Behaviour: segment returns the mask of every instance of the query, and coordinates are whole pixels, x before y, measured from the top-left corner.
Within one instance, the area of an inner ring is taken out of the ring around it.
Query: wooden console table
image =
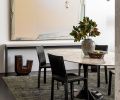
[[[39,41],[21,41],[15,42],[17,41],[14,42],[13,40],[12,42],[8,42],[4,43],[6,45],[5,50],[5,76],[9,75],[8,74],[8,50],[10,50],[15,49],[13,50],[17,49],[15,50],[20,49],[35,49],[37,45],[38,46],[43,45],[45,49],[48,48],[80,48],[81,47],[79,43],[76,43],[72,41],[73,42],[57,42],[59,43],[53,42],[47,42],[41,41],[43,42]]]

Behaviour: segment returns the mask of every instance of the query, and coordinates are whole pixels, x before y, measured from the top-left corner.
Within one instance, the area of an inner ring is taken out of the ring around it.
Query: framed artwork
[[[25,40],[35,40],[39,41],[44,40],[69,40],[73,38],[68,34],[72,31],[73,25],[77,25],[84,15],[84,1],[82,0],[11,0],[10,3],[10,15],[11,13],[10,20],[10,40],[16,40],[20,41]]]

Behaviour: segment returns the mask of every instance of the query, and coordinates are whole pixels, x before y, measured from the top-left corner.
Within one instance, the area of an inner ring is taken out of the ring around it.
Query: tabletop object
[[[94,51],[92,52],[88,52],[88,54],[90,58],[101,59],[104,57],[105,53],[106,52],[98,51]]]

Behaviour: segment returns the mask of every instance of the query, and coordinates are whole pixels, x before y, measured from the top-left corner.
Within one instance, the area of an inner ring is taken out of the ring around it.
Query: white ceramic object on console
[[[91,39],[87,38],[89,39],[84,39],[82,42],[81,48],[83,51],[84,55],[88,55],[88,52],[91,52],[95,50],[95,42]]]

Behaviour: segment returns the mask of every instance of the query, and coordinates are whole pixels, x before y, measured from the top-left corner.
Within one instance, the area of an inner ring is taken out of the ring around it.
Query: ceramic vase
[[[85,39],[82,41],[81,48],[84,54],[84,55],[88,55],[88,52],[91,52],[95,50],[95,42],[91,39],[87,38],[89,39]]]

